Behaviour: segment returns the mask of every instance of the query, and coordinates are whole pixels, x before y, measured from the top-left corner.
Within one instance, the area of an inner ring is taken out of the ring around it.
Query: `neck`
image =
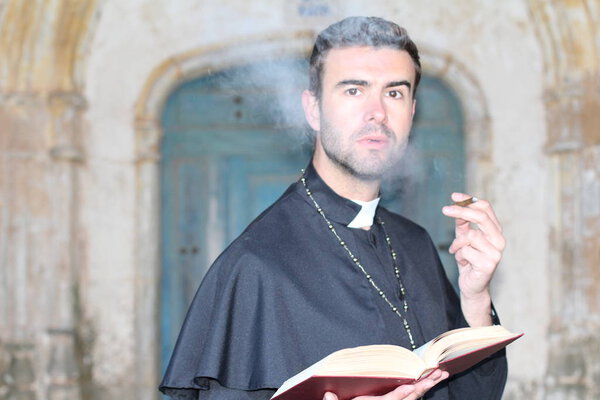
[[[371,201],[378,197],[381,180],[362,180],[352,175],[342,167],[333,163],[330,159],[325,159],[316,153],[313,158],[313,166],[323,181],[333,190],[339,195],[347,199],[363,201]]]

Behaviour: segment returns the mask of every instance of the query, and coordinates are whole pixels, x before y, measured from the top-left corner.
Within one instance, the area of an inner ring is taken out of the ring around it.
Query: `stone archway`
[[[136,261],[135,325],[137,378],[139,391],[144,394],[141,398],[154,398],[157,394],[155,387],[159,378],[158,341],[158,291],[160,276],[160,256],[157,245],[160,235],[159,216],[160,212],[159,193],[159,179],[160,141],[163,133],[160,123],[163,104],[173,89],[183,82],[207,73],[214,69],[221,69],[240,64],[257,57],[273,57],[273,55],[304,56],[312,45],[313,36],[312,32],[300,32],[293,35],[286,35],[255,38],[244,43],[228,44],[204,48],[170,58],[156,68],[148,79],[137,103],[135,118],[136,152],[136,231],[135,235]]]
[[[160,256],[157,245],[160,235],[159,216],[160,212],[159,195],[159,153],[162,130],[160,120],[164,103],[173,89],[183,82],[214,70],[218,70],[239,64],[257,57],[290,56],[307,55],[311,48],[315,37],[313,32],[303,31],[291,35],[254,38],[243,43],[227,44],[199,49],[167,59],[151,73],[137,101],[135,113],[136,167],[136,264],[135,321],[136,362],[138,389],[147,399],[156,396],[154,385],[159,379],[158,363],[158,291],[160,276]],[[454,89],[461,100],[464,111],[467,163],[467,188],[484,195],[488,192],[485,182],[490,160],[489,119],[482,91],[474,78],[465,67],[449,56],[424,49],[421,50],[424,72],[442,79]]]

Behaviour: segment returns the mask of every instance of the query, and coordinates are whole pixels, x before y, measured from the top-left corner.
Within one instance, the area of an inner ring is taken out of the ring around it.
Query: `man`
[[[444,331],[465,326],[484,326],[494,323],[489,286],[505,245],[501,228],[488,202],[480,200],[466,207],[445,206],[442,213],[456,220],[456,237],[449,250],[455,254],[459,270],[460,299],[455,294],[444,273],[435,248],[426,232],[414,223],[377,206],[381,178],[403,155],[415,110],[415,96],[421,69],[417,48],[402,28],[380,18],[347,18],[327,28],[317,38],[310,63],[310,89],[303,93],[303,105],[308,123],[315,133],[313,158],[300,180],[291,186],[277,202],[259,216],[215,261],[196,294],[160,389],[177,399],[268,399],[283,381],[337,349],[362,345],[388,343],[414,349]],[[414,400],[425,394],[430,399],[500,399],[504,387],[507,369],[504,353],[500,352],[450,380],[445,372],[435,371],[430,378],[379,397],[364,396],[357,399]],[[470,197],[457,192],[451,196],[456,202]],[[325,393],[324,399],[336,399],[335,393]]]

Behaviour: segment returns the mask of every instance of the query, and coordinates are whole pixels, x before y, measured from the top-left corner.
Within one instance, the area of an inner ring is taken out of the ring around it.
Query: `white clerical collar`
[[[356,228],[371,227],[373,224],[374,217],[380,198],[375,199],[367,202],[363,201],[355,200],[350,199],[357,204],[361,205],[361,209],[355,217],[347,226],[351,228]]]

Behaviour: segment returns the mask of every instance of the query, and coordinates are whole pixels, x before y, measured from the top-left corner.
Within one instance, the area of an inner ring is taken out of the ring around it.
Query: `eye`
[[[403,93],[401,91],[397,90],[391,90],[386,94],[390,97],[395,99],[399,99],[403,97]]]
[[[356,88],[350,88],[346,90],[346,93],[351,96],[357,96],[361,94],[361,93],[360,89]]]

